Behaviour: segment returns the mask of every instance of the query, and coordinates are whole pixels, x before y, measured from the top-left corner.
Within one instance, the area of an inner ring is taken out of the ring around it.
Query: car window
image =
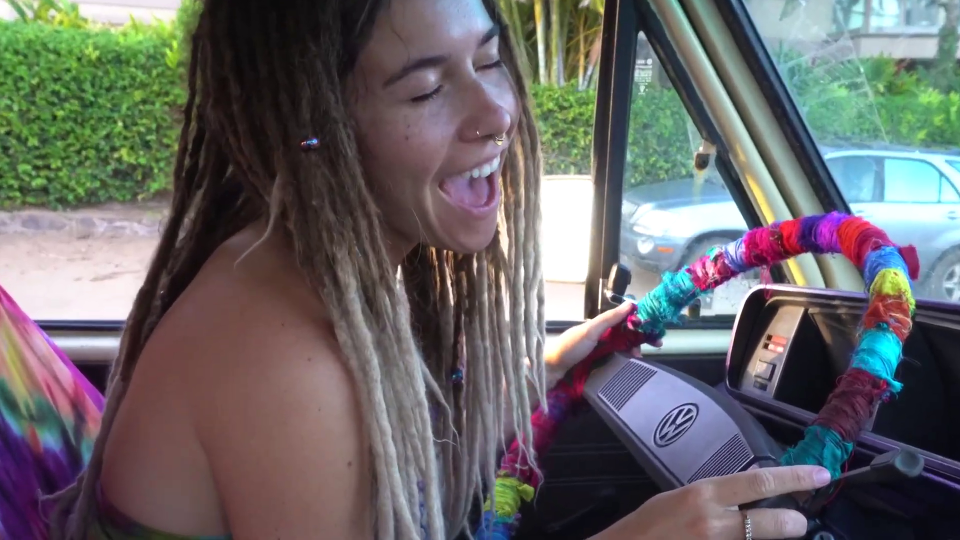
[[[827,165],[836,182],[839,189],[848,203],[870,202],[874,200],[878,175],[877,160],[871,157],[857,156],[843,156],[841,157],[831,157],[826,160]]]
[[[941,177],[940,200],[941,203],[960,203],[960,193],[952,182],[947,177]]]
[[[943,174],[935,167],[929,163],[911,159],[884,158],[883,162],[884,166],[884,202],[929,203],[937,203],[941,201],[941,192],[943,185]]]
[[[960,75],[956,61],[956,30],[942,27],[950,23],[942,6],[934,3],[920,15],[916,10],[896,10],[897,1],[859,0],[840,7],[838,2],[742,2],[777,71],[813,138],[825,153],[851,151],[883,161],[881,200],[865,216],[887,232],[895,242],[917,246],[922,274],[916,288],[918,295],[960,302],[960,233],[953,208],[947,205],[906,212],[900,207],[885,209],[883,205],[906,202],[958,202],[954,181],[959,157],[947,166],[943,156],[960,156],[960,122],[955,122]],[[857,202],[857,197],[846,184],[850,180],[832,166],[827,166],[847,203]]]
[[[639,298],[659,284],[661,274],[678,270],[703,255],[711,248],[739,238],[747,229],[746,222],[713,164],[703,172],[695,172],[693,158],[700,145],[699,135],[677,92],[672,87],[650,45],[642,32],[639,36],[631,108],[621,211],[620,259],[631,271],[633,278],[627,292]],[[738,279],[703,299],[701,316],[736,314],[745,292],[759,281],[751,274]]]
[[[949,160],[946,162],[958,172],[960,172],[960,160]]]
[[[541,197],[542,213],[541,236],[546,294],[546,315],[549,320],[579,320],[583,318],[584,287],[589,259],[593,193],[594,187],[592,179],[589,175],[548,175],[543,178]]]
[[[43,1],[43,10],[31,10],[32,2],[21,2],[27,11],[22,20],[0,0],[0,22],[0,223],[0,283],[33,318],[58,320],[125,319],[147,271],[169,203],[173,162],[179,134],[179,120],[186,97],[183,84],[188,51],[185,40],[201,4],[196,0],[153,1],[147,9],[135,2],[101,2],[81,0],[77,12],[71,3]],[[565,50],[539,49],[541,53],[569,59],[564,70],[540,69],[533,10],[521,6],[507,11],[512,27],[528,54],[526,71],[533,74],[531,91],[543,147],[542,227],[547,320],[581,320],[584,312],[584,283],[589,245],[592,206],[591,155],[603,3],[576,8],[575,18],[563,27],[572,39],[558,41]]]

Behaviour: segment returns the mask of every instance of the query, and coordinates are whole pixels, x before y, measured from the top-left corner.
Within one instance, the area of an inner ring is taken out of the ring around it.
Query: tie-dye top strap
[[[161,531],[145,526],[131,519],[109,502],[98,487],[97,493],[98,501],[98,517],[86,532],[85,540],[230,540],[232,535],[206,536],[184,536]]]

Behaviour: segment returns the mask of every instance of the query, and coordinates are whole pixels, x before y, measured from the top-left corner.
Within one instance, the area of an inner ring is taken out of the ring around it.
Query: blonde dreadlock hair
[[[95,511],[95,492],[102,466],[104,445],[144,346],[161,318],[220,244],[256,219],[269,216],[269,231],[284,228],[294,241],[297,264],[333,314],[336,334],[356,383],[371,446],[378,539],[421,537],[421,518],[431,539],[446,538],[464,530],[472,504],[481,499],[483,486],[492,487],[506,419],[529,446],[531,436],[528,376],[543,398],[543,282],[538,243],[540,174],[539,144],[515,50],[506,31],[501,34],[501,56],[514,81],[521,107],[517,134],[505,158],[502,179],[503,201],[496,239],[479,255],[461,255],[420,245],[404,259],[399,275],[390,265],[382,242],[380,217],[364,178],[342,88],[386,0],[294,0],[272,4],[251,0],[206,0],[192,43],[188,79],[189,93],[174,174],[174,191],[170,216],[144,283],[135,300],[109,381],[102,429],[88,467],[75,484],[52,498],[51,538],[80,539]],[[447,383],[452,369],[462,364],[467,375],[461,389]],[[321,146],[314,152],[302,153],[298,141],[316,136]],[[495,0],[483,1],[495,24],[504,24]],[[431,420],[430,403],[439,411],[439,420]]]

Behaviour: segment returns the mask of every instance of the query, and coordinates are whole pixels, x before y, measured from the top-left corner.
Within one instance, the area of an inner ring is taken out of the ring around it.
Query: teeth
[[[468,177],[475,178],[486,177],[496,170],[500,163],[500,156],[497,156],[490,162],[472,170],[464,175]]]

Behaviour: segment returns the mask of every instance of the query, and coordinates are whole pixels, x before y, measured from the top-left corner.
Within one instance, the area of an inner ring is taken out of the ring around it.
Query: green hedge
[[[126,201],[156,193],[168,186],[177,136],[176,106],[185,99],[178,72],[164,61],[168,42],[155,36],[105,30],[60,28],[48,25],[0,22],[0,206],[40,205],[54,207],[111,201]]]
[[[693,153],[690,134],[690,119],[676,92],[662,90],[634,94],[630,117],[627,161],[625,165],[625,177],[631,184],[675,178],[691,173]],[[575,174],[589,173],[592,150],[595,95],[593,91],[577,91],[570,87],[535,87],[531,90],[539,126],[544,156],[544,169],[547,174]]]
[[[182,83],[184,51],[178,44],[179,26],[189,27],[189,13],[172,26],[131,25],[124,30],[61,28],[48,25],[0,22],[0,208],[33,205],[55,208],[111,201],[127,201],[151,196],[168,188],[176,144],[179,108],[185,97]],[[838,71],[827,80],[866,82],[867,90],[855,88],[850,82],[825,85],[822,71],[799,72],[796,61],[785,75],[793,84],[818,140],[886,141],[914,146],[960,145],[960,95],[935,92],[911,74],[903,74],[889,59],[864,60],[855,66],[838,64],[837,69],[867,74],[858,78]],[[630,116],[626,180],[629,185],[689,176],[697,137],[679,97],[671,90],[651,88],[634,95]],[[595,93],[571,88],[533,87],[532,91],[544,150],[546,174],[590,173]]]

